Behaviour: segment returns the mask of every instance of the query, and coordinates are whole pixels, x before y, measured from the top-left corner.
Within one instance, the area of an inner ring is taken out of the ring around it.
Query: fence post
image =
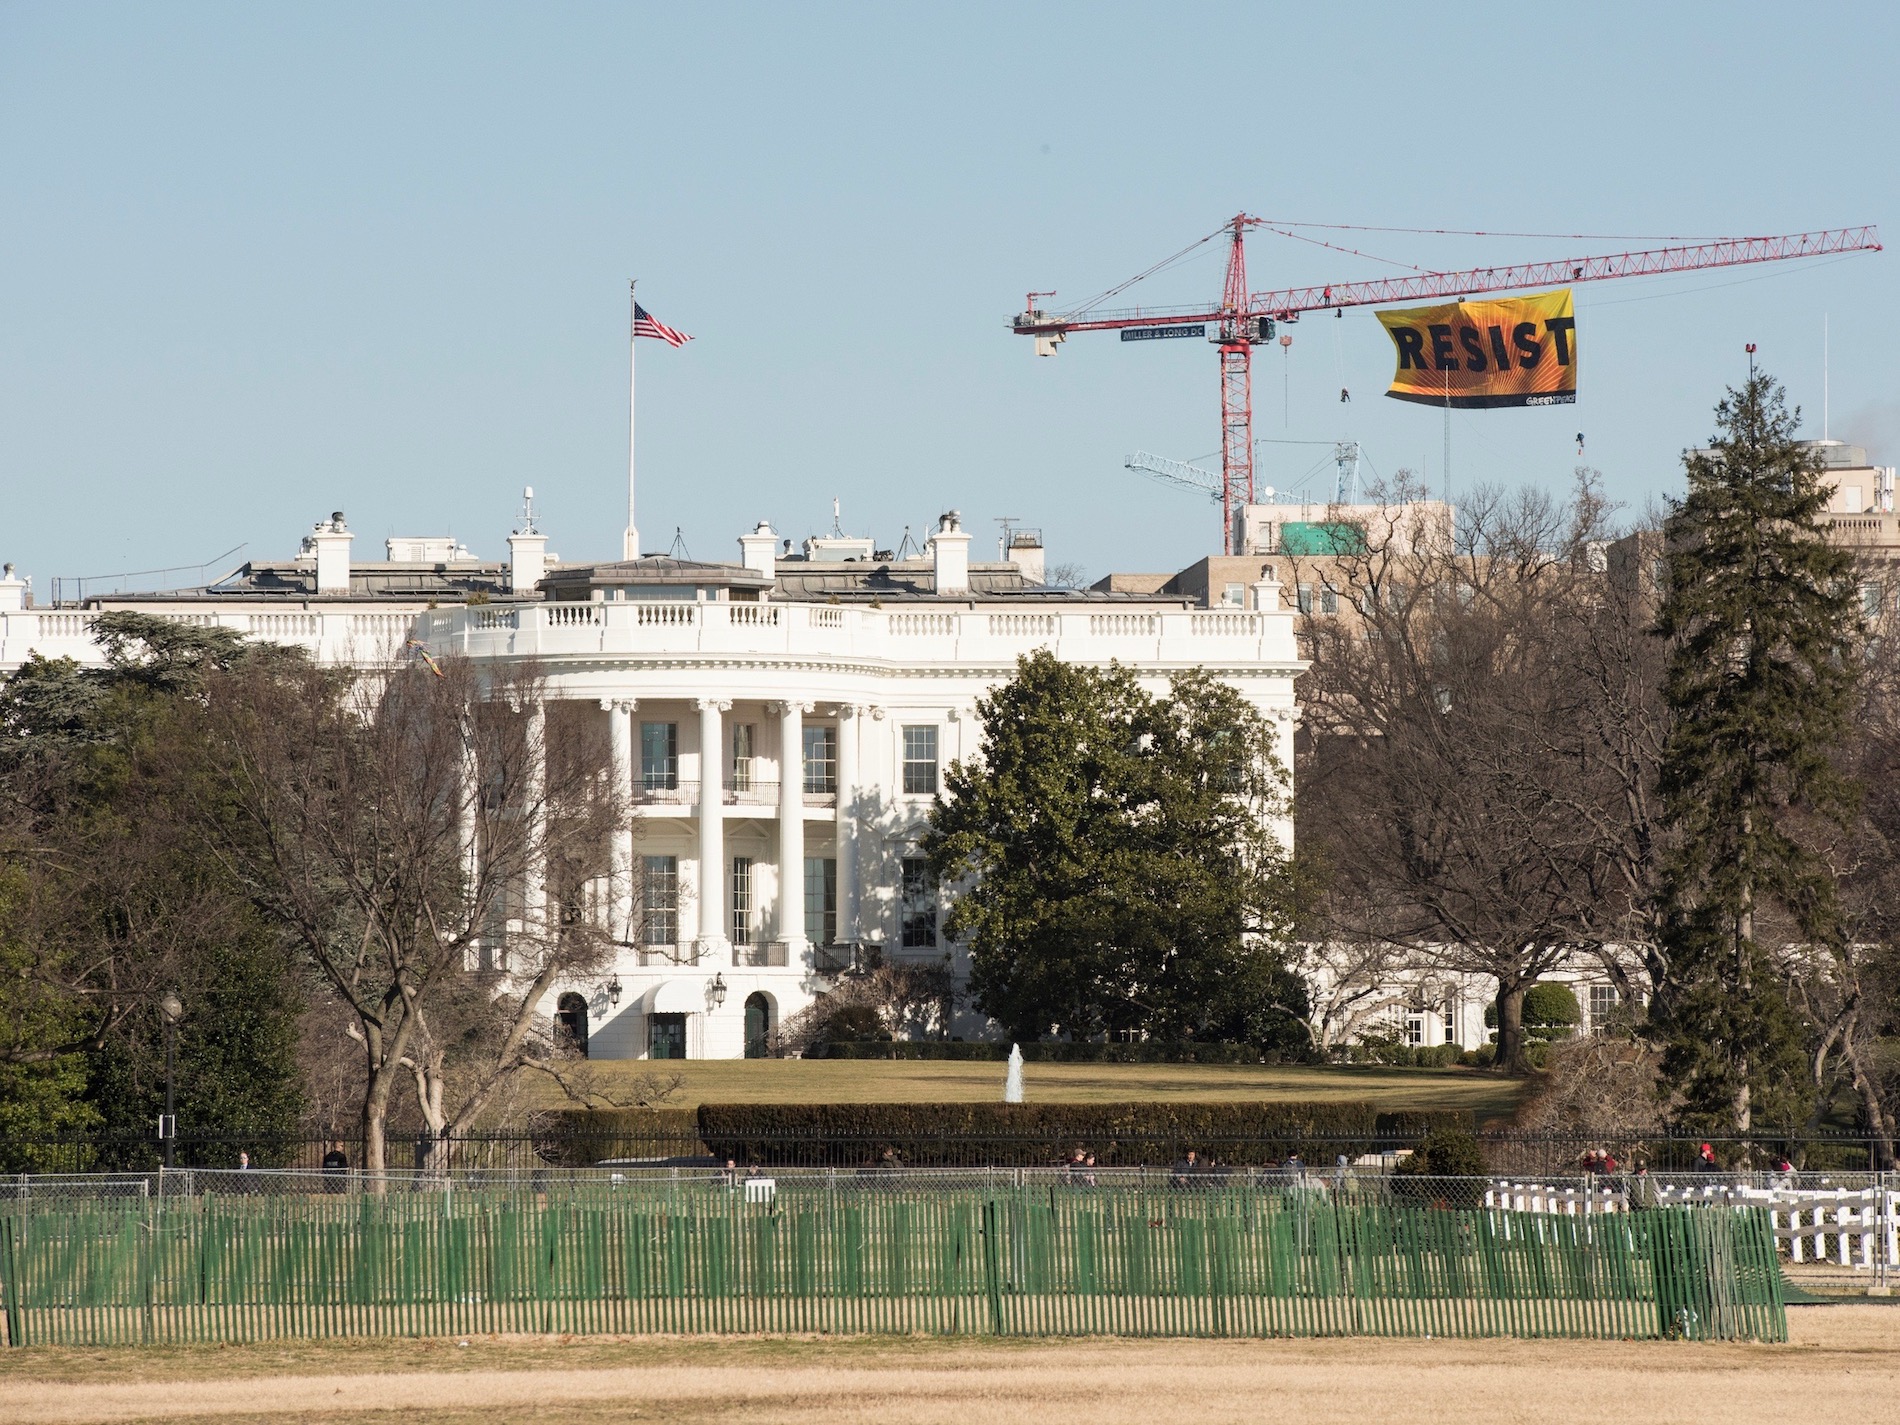
[[[4,1292],[7,1342],[11,1348],[25,1345],[19,1304],[15,1238],[17,1220],[10,1216],[0,1217],[0,1292]]]

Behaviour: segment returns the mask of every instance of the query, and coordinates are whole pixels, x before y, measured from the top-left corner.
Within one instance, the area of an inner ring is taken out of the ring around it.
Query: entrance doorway
[[[648,1057],[653,1060],[686,1058],[686,1015],[682,1013],[658,1013],[648,1017]]]
[[[770,999],[763,992],[753,992],[745,1001],[745,1034],[744,1055],[749,1059],[769,1057],[771,1034],[773,1030]]]
[[[582,1057],[587,1057],[589,1040],[589,1011],[584,995],[569,991],[559,997],[555,1017],[556,1038],[569,1046]]]

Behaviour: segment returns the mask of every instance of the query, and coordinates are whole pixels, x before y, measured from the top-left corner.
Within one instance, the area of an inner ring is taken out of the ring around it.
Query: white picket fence
[[[1859,1187],[1782,1185],[1756,1186],[1736,1182],[1697,1184],[1655,1182],[1649,1189],[1656,1203],[1758,1206],[1768,1209],[1775,1235],[1792,1263],[1825,1263],[1869,1272],[1900,1264],[1900,1190],[1885,1184]],[[1575,1216],[1629,1211],[1626,1180],[1601,1183],[1560,1184],[1498,1181],[1485,1193],[1485,1205],[1513,1211]]]

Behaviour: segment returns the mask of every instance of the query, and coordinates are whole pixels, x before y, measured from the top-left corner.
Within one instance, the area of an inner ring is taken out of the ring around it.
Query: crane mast
[[[1271,337],[1275,320],[1292,321],[1305,312],[1616,279],[1882,249],[1875,226],[1869,225],[1778,236],[1741,238],[1526,264],[1423,273],[1390,279],[1255,292],[1247,291],[1245,229],[1270,224],[1242,212],[1221,227],[1230,242],[1226,274],[1219,306],[1136,307],[1097,312],[1091,306],[1054,316],[1036,308],[1034,298],[1054,293],[1030,293],[1026,311],[1012,319],[1012,331],[1037,339],[1037,354],[1052,355],[1071,332],[1150,328],[1157,334],[1191,326],[1206,327],[1220,354],[1222,453],[1221,493],[1224,553],[1238,553],[1238,507],[1255,499],[1251,390],[1251,349]]]

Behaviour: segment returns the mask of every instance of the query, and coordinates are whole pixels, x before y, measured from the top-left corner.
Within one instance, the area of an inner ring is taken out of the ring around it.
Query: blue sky
[[[625,280],[637,275],[647,307],[698,338],[682,351],[641,343],[641,525],[647,546],[731,559],[740,527],[765,517],[794,538],[823,528],[837,496],[849,527],[889,545],[952,505],[981,533],[1005,515],[1045,528],[1052,559],[1108,569],[1174,569],[1210,551],[1219,534],[1213,506],[1122,470],[1130,449],[1218,461],[1216,356],[1206,344],[1079,336],[1048,361],[1005,329],[1028,289],[1057,289],[1057,307],[1117,283],[1243,211],[1297,221],[1562,233],[1716,236],[1875,222],[1900,243],[1893,144],[1900,135],[1900,7],[1888,5],[1477,5],[274,5],[0,3],[0,548],[35,579],[199,562],[241,543],[253,557],[286,557],[314,519],[342,507],[367,551],[387,535],[452,532],[495,556],[527,482],[564,558],[617,557],[625,471]],[[1708,435],[1711,408],[1753,341],[1819,430],[1823,315],[1831,331],[1831,429],[1900,464],[1900,268],[1885,254],[1577,288],[1583,383],[1577,407],[1454,416],[1453,488],[1476,481],[1567,484],[1580,430],[1613,495],[1636,506],[1676,488],[1679,450]],[[1256,435],[1281,440],[1360,439],[1373,469],[1442,475],[1440,414],[1382,398],[1391,348],[1369,311],[1304,322],[1256,364]],[[1644,242],[1339,235],[1378,256],[1425,266],[1516,261],[1645,246]],[[1378,276],[1391,266],[1265,237],[1250,245],[1252,287]],[[1219,292],[1213,245],[1147,293],[1184,302]],[[1265,480],[1288,487],[1317,468],[1324,446],[1265,445]]]

